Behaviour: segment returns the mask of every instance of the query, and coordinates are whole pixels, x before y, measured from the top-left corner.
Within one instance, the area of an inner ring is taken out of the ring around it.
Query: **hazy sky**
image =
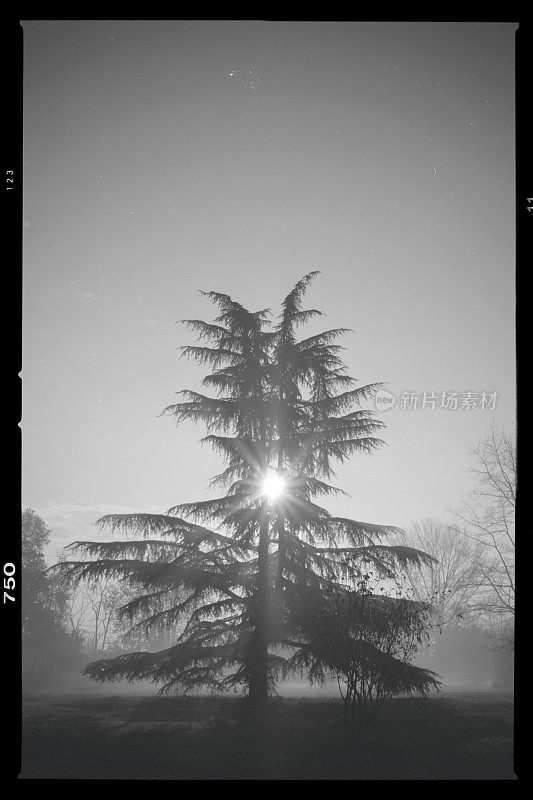
[[[329,507],[353,518],[404,525],[457,504],[469,488],[468,452],[493,422],[513,428],[515,402],[514,311],[515,226],[514,23],[343,23],[24,21],[25,52],[24,221],[23,501],[42,514],[55,533],[50,555],[64,542],[95,535],[90,523],[107,511],[159,509],[205,496],[207,479],[221,468],[219,459],[197,444],[204,430],[157,416],[179,389],[199,386],[202,369],[179,358],[176,348],[193,340],[175,321],[187,317],[213,318],[213,308],[197,290],[222,290],[251,308],[279,308],[280,301],[302,275],[315,268],[322,272],[308,293],[308,305],[325,311],[324,327],[347,326],[356,332],[343,341],[349,371],[362,382],[385,381],[390,392],[436,392],[438,407],[412,410],[396,407],[384,413],[386,446],[370,458],[357,456],[339,470],[339,484],[353,496]],[[495,409],[438,409],[441,392],[499,392]]]

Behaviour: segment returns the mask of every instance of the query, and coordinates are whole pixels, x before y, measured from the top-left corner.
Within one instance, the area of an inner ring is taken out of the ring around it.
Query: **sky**
[[[212,289],[226,293],[253,310],[268,307],[275,312],[296,281],[312,269],[320,271],[306,298],[327,315],[309,333],[324,327],[348,327],[344,355],[349,372],[363,383],[382,381],[395,399],[394,408],[379,409],[385,445],[370,457],[355,456],[338,470],[338,485],[351,495],[330,503],[330,510],[356,519],[405,526],[424,516],[443,516],[470,492],[469,451],[494,423],[512,431],[515,420],[515,208],[514,23],[318,23],[199,21],[24,21],[23,504],[39,512],[54,533],[47,555],[53,561],[59,548],[75,539],[98,538],[93,523],[104,513],[156,510],[208,496],[207,480],[222,468],[219,459],[198,444],[203,428],[159,416],[181,388],[199,388],[203,369],[179,357],[179,346],[194,342],[178,319],[215,317],[215,309],[199,292]],[[458,408],[440,408],[443,393],[457,392]]]

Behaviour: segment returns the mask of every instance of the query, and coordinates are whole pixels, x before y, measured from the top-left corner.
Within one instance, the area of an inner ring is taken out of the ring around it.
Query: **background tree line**
[[[408,567],[404,570],[404,584],[412,597],[430,602],[433,608],[430,647],[425,660],[442,675],[457,675],[459,661],[475,663],[485,658],[496,674],[496,680],[512,683],[514,639],[515,600],[515,517],[517,484],[516,463],[516,446],[514,437],[503,429],[492,425],[486,435],[471,451],[470,473],[473,477],[473,488],[459,509],[452,511],[447,522],[432,518],[416,521],[400,539],[433,555],[436,560],[414,571]]]
[[[161,645],[161,639],[128,636],[127,626],[117,616],[117,609],[132,597],[123,585],[109,579],[76,587],[67,586],[49,572],[44,553],[53,533],[42,518],[31,508],[23,510],[21,522],[22,552],[22,602],[21,625],[23,686],[25,690],[64,689],[69,685],[82,686],[87,682],[81,680],[81,672],[89,660],[101,653],[120,653],[133,645],[156,648]],[[163,640],[163,644],[168,643],[168,638]]]
[[[431,604],[433,611],[428,629],[430,633],[421,661],[445,676],[456,676],[469,658],[473,666],[481,658],[494,659],[489,649],[512,652],[514,639],[514,511],[516,499],[516,458],[513,438],[505,431],[492,427],[472,453],[472,473],[475,478],[473,491],[449,523],[433,518],[418,520],[396,540],[434,555],[435,560],[416,569],[405,566],[401,583],[406,595]],[[33,509],[26,509],[22,516],[22,563],[23,597],[22,630],[23,674],[25,687],[36,688],[54,684],[64,685],[64,681],[78,675],[89,660],[100,653],[119,654],[131,648],[155,650],[170,645],[173,636],[164,630],[150,636],[140,630],[132,631],[117,611],[136,594],[122,583],[108,578],[70,588],[46,571],[44,552],[52,533]],[[508,658],[503,667],[504,680],[511,680],[512,663]],[[337,609],[343,610],[336,597]]]
[[[374,434],[384,425],[360,405],[382,384],[360,386],[347,374],[336,339],[348,332],[340,327],[302,338],[297,331],[321,312],[301,307],[306,289],[317,273],[309,273],[284,298],[280,315],[272,323],[270,310],[249,311],[228,296],[215,292],[205,293],[221,312],[214,321],[188,320],[184,323],[199,336],[199,344],[184,346],[183,353],[211,369],[202,382],[215,396],[182,389],[179,401],[164,410],[180,423],[187,420],[206,424],[206,442],[222,455],[226,468],[212,480],[212,487],[224,489],[220,497],[181,504],[162,514],[108,515],[98,524],[128,538],[106,542],[75,542],[67,549],[83,560],[69,560],[65,557],[27,589],[25,640],[38,650],[38,631],[29,624],[40,606],[71,643],[83,643],[90,654],[107,656],[88,665],[84,673],[97,680],[151,680],[169,690],[245,688],[252,699],[265,700],[278,681],[297,669],[320,681],[333,674],[344,680],[350,704],[401,692],[426,691],[438,685],[434,670],[413,666],[413,656],[430,632],[478,617],[507,620],[514,610],[513,546],[514,483],[512,441],[494,430],[475,452],[476,490],[457,514],[457,525],[444,527],[428,520],[415,524],[406,537],[397,528],[338,517],[319,504],[317,498],[339,494],[332,465],[360,452],[370,453],[382,443]],[[274,481],[282,488],[275,495],[266,487]],[[130,653],[110,652],[126,642]],[[331,655],[335,652],[349,654],[349,663]],[[37,545],[35,569],[43,566]],[[50,534],[41,529],[41,543]]]

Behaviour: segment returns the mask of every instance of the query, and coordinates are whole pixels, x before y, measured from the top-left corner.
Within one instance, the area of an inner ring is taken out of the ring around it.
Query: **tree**
[[[429,639],[425,653],[433,669],[444,675],[444,666],[453,664],[453,657],[464,638],[457,629],[470,630],[474,637],[474,626],[484,614],[482,592],[483,577],[488,561],[486,552],[482,544],[471,540],[461,531],[433,518],[426,518],[412,524],[406,533],[396,539],[431,554],[436,559],[414,571],[408,564],[403,571],[403,582],[410,596],[419,602],[431,604],[432,612],[430,616]],[[454,661],[461,661],[458,655]]]
[[[431,689],[438,689],[441,683],[434,671],[414,666],[411,662],[421,646],[429,637],[429,624],[432,608],[428,603],[414,602],[409,599],[376,595],[363,579],[355,589],[337,588],[324,595],[318,592],[308,593],[296,616],[294,627],[302,636],[299,648],[293,660],[294,666],[308,670],[311,679],[323,683],[330,675],[336,679],[345,707],[345,718],[350,707],[354,716],[358,706],[363,719],[376,714],[388,698],[400,694],[420,694],[426,697]]]
[[[482,566],[482,583],[484,590],[483,608],[485,613],[506,628],[506,622],[515,614],[515,525],[516,491],[516,446],[512,436],[493,425],[485,437],[472,451],[473,461],[471,469],[475,482],[475,488],[461,509],[455,512],[457,524],[473,542],[478,543],[488,555]]]
[[[53,681],[58,672],[64,671],[66,667],[77,665],[80,655],[80,639],[76,634],[69,635],[64,621],[67,599],[67,593],[57,578],[45,573],[46,567],[44,549],[50,540],[51,533],[44,521],[34,510],[28,508],[23,511],[21,523],[22,544],[21,553],[22,605],[22,663],[23,685],[28,688],[39,688],[46,682]]]
[[[85,638],[90,652],[94,655],[109,650],[118,651],[133,647],[152,649],[159,644],[159,650],[164,646],[170,646],[168,631],[164,631],[148,636],[137,629],[132,629],[120,614],[120,609],[134,599],[136,592],[118,580],[105,576],[103,578],[83,586],[77,600],[81,605],[86,604],[86,608],[89,613],[85,620]]]
[[[203,440],[224,457],[225,469],[212,480],[212,487],[225,493],[215,498],[177,505],[164,514],[109,515],[99,520],[99,526],[130,537],[121,541],[73,543],[70,553],[80,553],[85,559],[57,564],[56,571],[72,582],[115,576],[139,590],[140,595],[122,607],[120,614],[138,631],[174,630],[175,644],[157,653],[138,652],[90,663],[85,672],[96,680],[146,679],[162,683],[162,692],[177,688],[248,689],[251,700],[264,701],[278,678],[292,668],[300,646],[292,640],[293,622],[308,592],[325,592],[359,580],[371,563],[377,574],[393,577],[398,566],[423,564],[430,557],[413,548],[386,544],[386,537],[398,529],[334,516],[314,500],[342,492],[327,481],[334,477],[333,462],[342,462],[356,452],[370,453],[382,443],[374,434],[384,425],[360,405],[382,384],[356,386],[343,364],[337,340],[347,329],[330,329],[299,340],[298,329],[322,312],[301,308],[305,291],[317,273],[308,273],[284,299],[279,317],[273,323],[268,309],[251,312],[227,295],[216,292],[202,293],[220,309],[215,321],[185,320],[186,327],[198,335],[200,343],[183,347],[183,354],[212,369],[202,382],[215,396],[189,390],[179,391],[179,401],[163,410],[179,424],[188,420],[205,424],[208,432]]]
[[[102,580],[96,582],[92,585],[88,586],[84,592],[84,596],[92,613],[91,618],[92,622],[89,645],[92,652],[96,653],[104,651],[110,642],[118,609],[126,600],[126,594],[121,585],[111,580],[108,575]]]
[[[168,647],[172,643],[168,630],[148,637],[137,630],[131,630],[131,626],[119,614],[121,607],[135,598],[135,592],[119,581],[105,577],[91,583],[86,581],[76,586],[70,586],[66,594],[67,598],[65,617],[65,623],[70,633],[78,637],[87,652],[94,656],[107,650],[118,654],[119,651],[129,650],[133,647],[153,650]]]
[[[413,597],[420,602],[430,603],[433,609],[434,624],[439,628],[474,622],[483,612],[480,595],[484,573],[488,563],[484,547],[481,543],[473,541],[460,531],[432,518],[425,518],[412,524],[407,533],[398,539],[433,556],[435,560],[425,564],[415,571],[407,565],[404,571],[404,578]]]

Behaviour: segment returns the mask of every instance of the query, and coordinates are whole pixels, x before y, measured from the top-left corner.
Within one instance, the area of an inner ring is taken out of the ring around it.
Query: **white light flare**
[[[265,478],[262,488],[262,493],[267,497],[270,504],[274,503],[285,493],[285,482],[279,475],[272,473]]]

